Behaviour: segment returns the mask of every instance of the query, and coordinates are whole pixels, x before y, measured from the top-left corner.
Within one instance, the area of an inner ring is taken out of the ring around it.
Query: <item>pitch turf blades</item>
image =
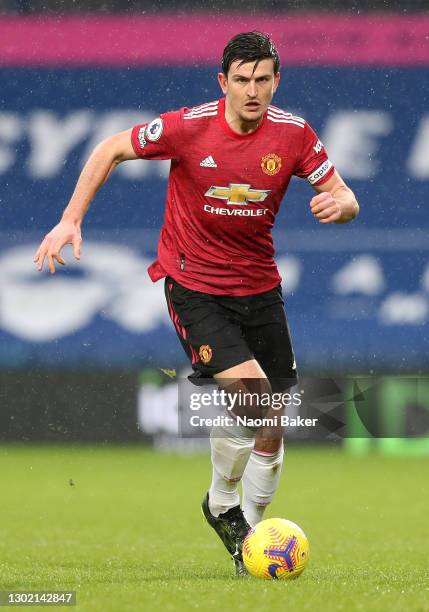
[[[236,578],[216,534],[210,532],[206,522],[195,521],[195,509],[202,506],[200,496],[211,470],[209,453],[166,453],[136,445],[44,445],[27,443],[0,446],[0,590],[77,591],[77,612],[205,612],[266,610],[270,612],[300,611],[315,612],[429,612],[429,577],[428,558],[429,524],[427,520],[429,456],[385,456],[374,451],[367,455],[350,455],[337,445],[310,447],[289,446],[286,467],[287,476],[268,511],[268,516],[282,516],[298,522],[308,535],[313,554],[307,570],[295,581],[269,581]]]

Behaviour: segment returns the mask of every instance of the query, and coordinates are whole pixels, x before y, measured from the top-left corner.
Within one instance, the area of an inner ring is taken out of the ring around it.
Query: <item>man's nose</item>
[[[247,92],[250,98],[251,97],[255,97],[257,93],[256,88],[256,83],[254,80],[250,80],[248,84],[248,88]]]

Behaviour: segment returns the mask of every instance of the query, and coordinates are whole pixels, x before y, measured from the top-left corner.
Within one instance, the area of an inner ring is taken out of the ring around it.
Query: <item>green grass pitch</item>
[[[429,611],[429,458],[389,458],[374,454],[361,457],[349,456],[338,448],[287,449],[281,487],[266,516],[283,516],[296,522],[306,531],[311,547],[311,564],[296,581],[271,582],[254,579],[237,580],[233,576],[231,563],[218,538],[203,521],[199,506],[210,479],[209,457],[205,454],[182,456],[163,454],[140,447],[4,446],[0,446],[0,590],[77,590],[77,610],[93,612],[216,610],[223,611],[276,610],[342,610]]]

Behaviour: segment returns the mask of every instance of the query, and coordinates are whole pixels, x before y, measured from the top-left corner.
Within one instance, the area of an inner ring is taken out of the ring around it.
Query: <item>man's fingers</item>
[[[43,267],[45,258],[46,256],[46,252],[41,252],[40,254],[39,252],[38,260],[37,258],[36,264],[38,271],[41,271]]]
[[[49,271],[53,274],[56,271],[55,266],[55,259],[59,264],[64,265],[66,263],[62,257],[60,252],[64,244],[61,242],[57,242],[57,243],[46,245],[41,253],[43,257],[42,261],[39,266],[39,270],[43,269],[42,268],[44,259],[47,258]]]
[[[42,242],[36,252],[34,257],[34,261],[38,270],[42,270],[44,263],[44,261],[48,253],[50,240],[49,235],[47,235]]]
[[[81,256],[81,246],[82,240],[79,236],[79,238],[75,238],[73,241],[73,245],[74,255],[77,260],[79,260]]]
[[[52,261],[55,260],[60,264],[62,265],[66,265],[66,263],[61,254],[61,250],[65,244],[63,243],[65,242],[61,241],[54,244],[49,251],[49,255],[52,257]],[[50,267],[51,271],[52,273],[52,269]],[[55,272],[55,267],[54,270]]]
[[[314,213],[315,217],[319,219],[324,219],[334,214],[339,212],[339,208],[337,204],[333,204],[335,205],[330,206],[327,208],[323,209],[318,212]]]
[[[314,216],[318,219],[320,223],[329,223],[337,221],[341,216],[341,212],[339,206],[337,205],[329,208]]]
[[[311,206],[311,212],[314,214],[318,213],[336,204],[335,200],[328,193],[328,197],[324,198],[321,202],[320,200],[314,203],[312,199]]]
[[[319,221],[321,224],[325,224],[332,223],[338,220],[338,216],[335,214],[329,217],[324,219],[320,219]]]
[[[54,274],[56,262],[61,265],[67,265],[61,253],[62,248],[67,244],[72,244],[75,258],[79,260],[82,240],[79,231],[65,231],[60,222],[50,233],[46,235],[39,248],[35,253],[34,260],[39,271],[43,269],[45,259],[47,259],[49,271]]]
[[[55,268],[54,259],[53,255],[49,254],[47,256],[48,261],[48,265],[50,273],[55,273]]]
[[[46,237],[41,243],[39,247],[35,253],[33,261],[36,262],[38,262],[43,252],[46,252],[46,244],[47,242]]]
[[[323,192],[313,197],[311,201],[310,202],[310,206],[312,210],[320,204],[321,204],[328,200],[332,199],[331,193],[327,192]]]
[[[46,246],[42,243],[35,255],[34,261],[36,264],[36,266],[39,271],[42,270],[44,263],[45,258],[47,254],[47,250]]]
[[[334,202],[325,202],[323,203],[318,205],[313,208],[312,208],[311,212],[315,215],[317,215],[329,209],[336,205],[335,204]]]

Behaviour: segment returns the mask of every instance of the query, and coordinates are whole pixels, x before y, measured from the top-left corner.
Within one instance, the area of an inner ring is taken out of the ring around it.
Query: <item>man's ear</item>
[[[280,72],[277,72],[277,73],[274,78],[274,88],[273,86],[274,93],[275,93],[279,85],[280,79]]]
[[[227,84],[227,79],[223,73],[224,72],[219,72],[218,75],[218,81],[223,93],[226,94],[227,92],[228,85]]]

